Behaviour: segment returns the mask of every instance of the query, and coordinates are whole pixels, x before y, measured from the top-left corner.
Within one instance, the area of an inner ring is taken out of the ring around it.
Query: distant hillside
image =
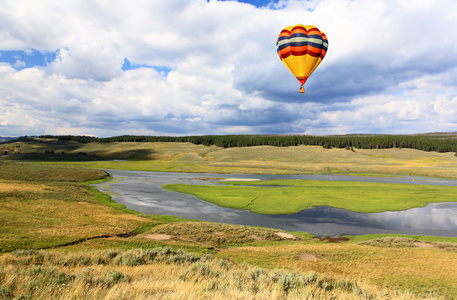
[[[214,145],[220,147],[227,148],[238,147],[267,146],[285,147],[302,145],[321,146],[326,149],[333,148],[345,148],[351,151],[353,148],[362,149],[378,149],[401,148],[408,148],[425,151],[435,151],[440,153],[457,151],[457,132],[451,132],[447,133],[429,133],[409,135],[365,134],[336,135],[330,136],[292,135],[222,135],[188,136],[175,137],[165,136],[136,136],[128,135],[104,138],[100,138],[89,136],[55,136],[47,135],[38,137],[42,140],[74,141],[85,144],[95,142],[107,143],[116,142],[186,142],[208,146]],[[32,141],[36,141],[35,137]]]
[[[0,136],[0,143],[3,142],[7,142],[13,140],[18,139],[18,137],[6,137]]]

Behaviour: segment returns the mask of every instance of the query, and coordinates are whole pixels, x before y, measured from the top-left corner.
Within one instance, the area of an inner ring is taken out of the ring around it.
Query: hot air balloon
[[[284,28],[281,32],[276,43],[278,55],[282,61],[297,79],[301,84],[300,89],[300,93],[304,93],[304,84],[308,78],[321,62],[326,54],[328,46],[328,41],[327,36],[316,27],[312,25],[307,25],[297,24],[297,25]]]

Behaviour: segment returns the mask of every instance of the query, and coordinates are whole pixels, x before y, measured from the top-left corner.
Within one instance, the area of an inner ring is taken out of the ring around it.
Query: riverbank
[[[224,189],[224,197],[231,197],[241,204],[246,199],[244,206],[252,202],[244,191],[235,197],[229,188],[237,188],[218,181],[225,178],[262,179],[260,181],[244,181],[243,184],[251,185],[266,183],[270,180],[279,178],[297,183],[304,181],[307,186],[298,188],[295,194],[300,194],[300,188],[308,188],[310,182],[318,181],[321,189],[328,191],[327,186],[338,184],[367,184],[371,188],[365,188],[366,194],[361,196],[362,204],[364,199],[372,194],[372,185],[384,188],[390,184],[399,186],[401,193],[403,187],[422,188],[457,189],[457,181],[441,179],[434,179],[414,177],[358,177],[331,175],[300,175],[218,174],[216,178],[210,174],[158,172],[149,172],[109,170],[115,180],[95,186],[101,191],[110,194],[115,201],[125,205],[129,208],[147,214],[176,216],[182,218],[242,225],[275,228],[298,232],[307,232],[317,236],[326,236],[376,234],[388,233],[395,234],[428,235],[454,237],[457,233],[457,226],[455,218],[457,207],[457,202],[431,204],[424,207],[402,211],[374,213],[361,213],[325,206],[317,206],[294,214],[272,215],[253,213],[246,209],[236,209],[220,206],[199,199],[192,195],[168,191],[162,188],[169,184],[178,184],[203,190],[211,187]],[[294,197],[286,187],[281,199],[277,200],[288,210],[289,197]],[[264,198],[268,198],[278,187],[271,188],[267,187],[252,195],[251,199],[261,196],[260,192],[265,192]],[[343,202],[345,195],[336,192],[336,196]],[[384,189],[379,196],[382,202]],[[435,186],[427,186],[427,182]],[[210,193],[210,197],[215,195]]]

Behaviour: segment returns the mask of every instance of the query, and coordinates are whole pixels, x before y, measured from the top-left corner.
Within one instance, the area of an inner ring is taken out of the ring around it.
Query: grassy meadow
[[[179,184],[170,184],[164,185],[164,189],[194,195],[201,199],[221,206],[240,209],[245,209],[255,213],[266,214],[287,214],[296,213],[314,206],[329,206],[357,212],[370,213],[376,212],[405,210],[415,207],[423,207],[430,203],[437,202],[457,202],[457,187],[443,186],[396,184],[360,182],[301,180],[268,180],[266,181],[242,182],[223,182],[232,185],[230,186],[193,185]]]
[[[108,174],[100,170],[52,166],[38,166],[27,164],[4,163],[0,161],[0,197],[1,201],[0,212],[0,252],[8,252],[24,248],[43,249],[57,247],[77,241],[81,241],[98,236],[115,235],[131,232],[139,229],[153,221],[137,215],[125,213],[115,208],[102,205],[95,195],[91,192],[89,187],[81,182],[95,179],[108,178]]]
[[[104,250],[79,253],[69,253],[22,250],[0,257],[0,266],[5,267],[0,274],[0,297],[21,299],[33,298],[42,299],[198,299],[412,299],[412,293],[386,289],[381,290],[361,282],[342,279],[336,279],[320,276],[313,272],[288,271],[283,269],[267,269],[245,264],[237,264],[227,259],[219,259],[209,255],[199,256],[180,250],[176,251],[168,247],[161,248],[124,250]]]
[[[424,152],[408,149],[365,150],[325,149],[321,147],[301,146],[282,148],[269,147],[231,148],[227,149],[182,143],[96,143],[86,144],[55,142],[46,143],[0,144],[10,151],[20,149],[23,153],[0,158],[0,299],[310,299],[457,299],[457,274],[454,269],[457,261],[457,239],[425,236],[371,235],[329,239],[319,239],[306,233],[187,220],[166,216],[149,216],[129,210],[86,184],[98,180],[109,180],[109,175],[100,169],[111,169],[228,173],[320,173],[329,172],[367,174],[401,174],[457,178],[457,158],[451,153]],[[379,193],[388,188],[392,198],[389,205],[396,203],[404,194],[431,195],[452,200],[453,191],[439,188],[406,191],[394,186],[337,186],[333,189],[352,189],[349,194],[359,193],[358,198],[379,188]],[[294,188],[303,188],[303,181],[267,182],[286,186],[267,188],[294,195]],[[242,204],[260,209],[262,205],[252,200],[253,192]],[[258,187],[228,185],[220,188],[240,188],[241,194],[248,194],[247,189]],[[40,161],[40,165],[6,162],[12,160]],[[337,193],[328,191],[320,196],[322,201]],[[314,182],[312,187],[315,193],[322,190],[319,182]],[[363,203],[357,203],[355,209],[363,207]],[[261,182],[243,183],[253,185]],[[43,152],[53,150],[54,154]]]
[[[136,142],[122,143],[118,142],[108,143],[94,143],[82,144],[72,141],[50,140],[46,142],[17,142],[1,144],[0,150],[6,150],[10,154],[16,151],[21,153],[0,158],[2,160],[37,161],[63,165],[73,165],[94,168],[151,171],[178,172],[238,173],[253,174],[292,174],[321,173],[394,174],[452,178],[457,178],[457,159],[454,152],[444,153],[422,151],[410,149],[357,149],[353,151],[335,148],[331,149],[324,149],[318,146],[300,146],[284,147],[262,146],[235,148],[224,148],[213,146],[206,146],[187,143],[167,143],[163,142],[151,143],[146,142],[142,143]]]

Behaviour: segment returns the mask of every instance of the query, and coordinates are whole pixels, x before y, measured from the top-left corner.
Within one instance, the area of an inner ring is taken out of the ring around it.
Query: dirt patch
[[[221,178],[213,177],[199,177],[195,179],[202,180],[221,180]]]
[[[314,261],[319,259],[315,256],[311,254],[305,253],[300,253],[298,256],[299,259],[309,261]]]
[[[246,237],[253,239],[254,240],[262,240],[264,239],[254,234],[251,234]]]
[[[297,239],[294,235],[283,232],[275,232],[275,236],[276,235],[284,239],[289,239],[293,240]]]
[[[172,236],[171,235],[163,234],[153,234],[145,236],[146,238],[159,241],[171,240],[172,238]]]
[[[416,247],[427,248],[435,248],[435,245],[429,243],[423,242],[414,242],[414,244]]]
[[[348,241],[350,239],[347,237],[327,237],[329,236],[323,238],[319,238],[320,241],[326,241],[330,243],[339,243]]]

